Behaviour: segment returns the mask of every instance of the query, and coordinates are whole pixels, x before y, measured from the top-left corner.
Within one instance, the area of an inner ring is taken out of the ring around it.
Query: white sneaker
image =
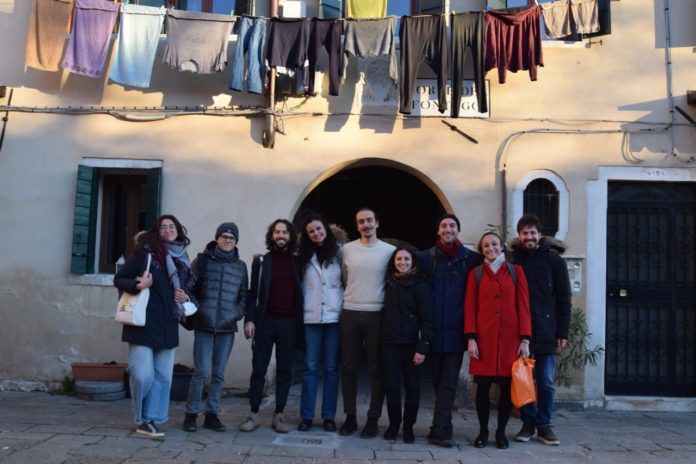
[[[289,433],[289,426],[285,423],[284,418],[282,413],[275,413],[273,417],[272,427],[276,432],[281,433]]]
[[[259,426],[258,420],[257,413],[250,413],[250,414],[243,423],[239,426],[240,431],[246,432],[250,432],[258,428]]]
[[[149,437],[161,437],[165,436],[165,433],[160,431],[154,423],[150,421],[143,420],[138,426],[136,430],[136,433],[142,434]]]

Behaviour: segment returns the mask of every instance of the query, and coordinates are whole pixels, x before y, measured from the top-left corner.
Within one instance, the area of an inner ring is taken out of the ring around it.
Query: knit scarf
[[[232,250],[230,252],[226,252],[222,250],[217,246],[212,250],[212,255],[221,262],[228,263],[235,260],[238,256],[238,250],[236,247]]]
[[[486,259],[486,263],[494,274],[497,273],[497,272],[505,261],[505,255],[506,254],[502,253],[493,261],[491,262],[487,260]]]
[[[445,244],[439,237],[436,242],[436,246],[450,259],[454,258],[459,250],[461,248],[462,244],[458,238],[452,245]]]
[[[174,289],[180,289],[184,288],[188,280],[190,272],[190,261],[186,251],[186,246],[183,242],[177,241],[170,241],[160,238],[161,249],[166,252],[165,259],[165,263],[169,279],[171,284]],[[185,312],[182,302],[175,301],[176,312],[174,316],[181,321],[185,320]]]
[[[395,280],[400,280],[405,279],[415,274],[415,269],[413,266],[409,271],[403,272],[398,272],[398,271],[393,274]]]

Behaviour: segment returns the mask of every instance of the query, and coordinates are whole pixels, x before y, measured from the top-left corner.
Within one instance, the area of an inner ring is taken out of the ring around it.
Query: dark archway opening
[[[358,238],[355,222],[355,214],[358,209],[365,206],[373,208],[379,217],[379,225],[378,236],[384,240],[403,240],[421,249],[432,246],[436,237],[436,222],[438,217],[447,211],[433,191],[418,178],[400,169],[387,166],[361,166],[344,169],[323,181],[304,198],[293,220],[298,223],[306,212],[312,210],[324,215],[330,223],[336,223],[347,231],[351,240]]]

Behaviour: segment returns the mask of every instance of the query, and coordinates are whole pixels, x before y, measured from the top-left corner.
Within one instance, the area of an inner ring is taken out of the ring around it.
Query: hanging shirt
[[[538,4],[527,8],[511,10],[491,10],[486,13],[485,46],[485,71],[498,67],[499,84],[506,83],[506,71],[516,72],[520,70],[528,70],[532,81],[537,81],[537,66],[543,66],[540,12]]]
[[[116,52],[110,71],[109,77],[113,81],[125,85],[144,88],[149,88],[155,56],[159,42],[160,34],[166,11],[163,7],[152,7],[137,5],[124,4],[121,8],[120,26]]]
[[[396,53],[394,43],[394,34],[396,22],[395,17],[377,19],[357,20],[348,19],[344,20],[345,32],[343,70],[340,72],[345,80],[345,70],[347,66],[348,57],[352,55],[359,58],[370,58],[387,55],[389,56],[389,75],[394,82],[398,82],[398,70],[396,60]]]
[[[308,52],[310,32],[310,21],[306,19],[291,19],[271,18],[268,41],[267,58],[270,67],[282,66],[291,70],[298,70],[304,67],[308,57]]]
[[[47,71],[58,71],[65,43],[65,37],[71,14],[73,0],[36,0],[31,11],[25,54],[25,65],[34,68]]]
[[[176,10],[170,10],[167,19],[167,39],[163,62],[173,68],[182,71],[190,71],[200,74],[208,74],[216,72],[222,72],[225,66],[227,57],[227,48],[232,28],[236,18],[226,15]]]
[[[387,10],[387,0],[346,0],[346,17],[359,18],[381,18],[386,16]]]
[[[61,65],[64,69],[77,74],[95,78],[101,77],[109,48],[112,35],[120,4],[101,0],[75,0],[75,10],[73,28],[69,38],[68,47]]]

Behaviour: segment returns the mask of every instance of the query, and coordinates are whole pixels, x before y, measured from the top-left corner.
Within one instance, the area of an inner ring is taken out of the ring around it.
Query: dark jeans
[[[534,425],[538,428],[546,427],[550,425],[552,416],[555,392],[555,386],[554,382],[555,372],[555,358],[554,354],[534,354],[535,361],[534,374],[537,392],[537,402],[528,404],[521,408],[521,417],[524,423]]]
[[[430,353],[428,356],[431,368],[432,381],[436,396],[433,414],[433,425],[441,427],[446,431],[448,438],[452,438],[452,410],[456,396],[457,389],[459,381],[459,373],[461,369],[463,360],[463,352],[456,352],[452,353]]]
[[[382,349],[382,362],[384,369],[384,387],[386,395],[388,416],[390,424],[397,425],[402,422],[401,399],[401,387],[405,385],[405,396],[403,420],[405,426],[412,426],[416,421],[420,397],[420,378],[419,367],[414,365],[413,359],[417,344],[383,344]]]
[[[452,31],[453,61],[453,69],[451,111],[451,117],[459,117],[460,102],[462,95],[462,82],[466,68],[467,54],[468,49],[471,48],[470,59],[473,63],[473,74],[477,97],[478,111],[484,113],[488,111],[487,104],[487,97],[484,76],[484,18],[481,12],[455,14],[451,17]]]
[[[384,397],[380,357],[381,345],[380,341],[381,313],[377,312],[357,311],[344,309],[341,313],[340,320],[341,370],[344,410],[345,414],[357,414],[357,371],[361,356],[363,341],[366,349],[369,370],[371,378],[371,385],[370,406],[368,412],[368,418],[380,418]]]
[[[258,412],[263,395],[266,373],[270,360],[275,343],[276,369],[276,412],[282,412],[286,404],[292,379],[292,368],[296,338],[296,319],[287,320],[281,319],[263,318],[256,324],[252,360],[252,370],[249,393],[252,412]]]

